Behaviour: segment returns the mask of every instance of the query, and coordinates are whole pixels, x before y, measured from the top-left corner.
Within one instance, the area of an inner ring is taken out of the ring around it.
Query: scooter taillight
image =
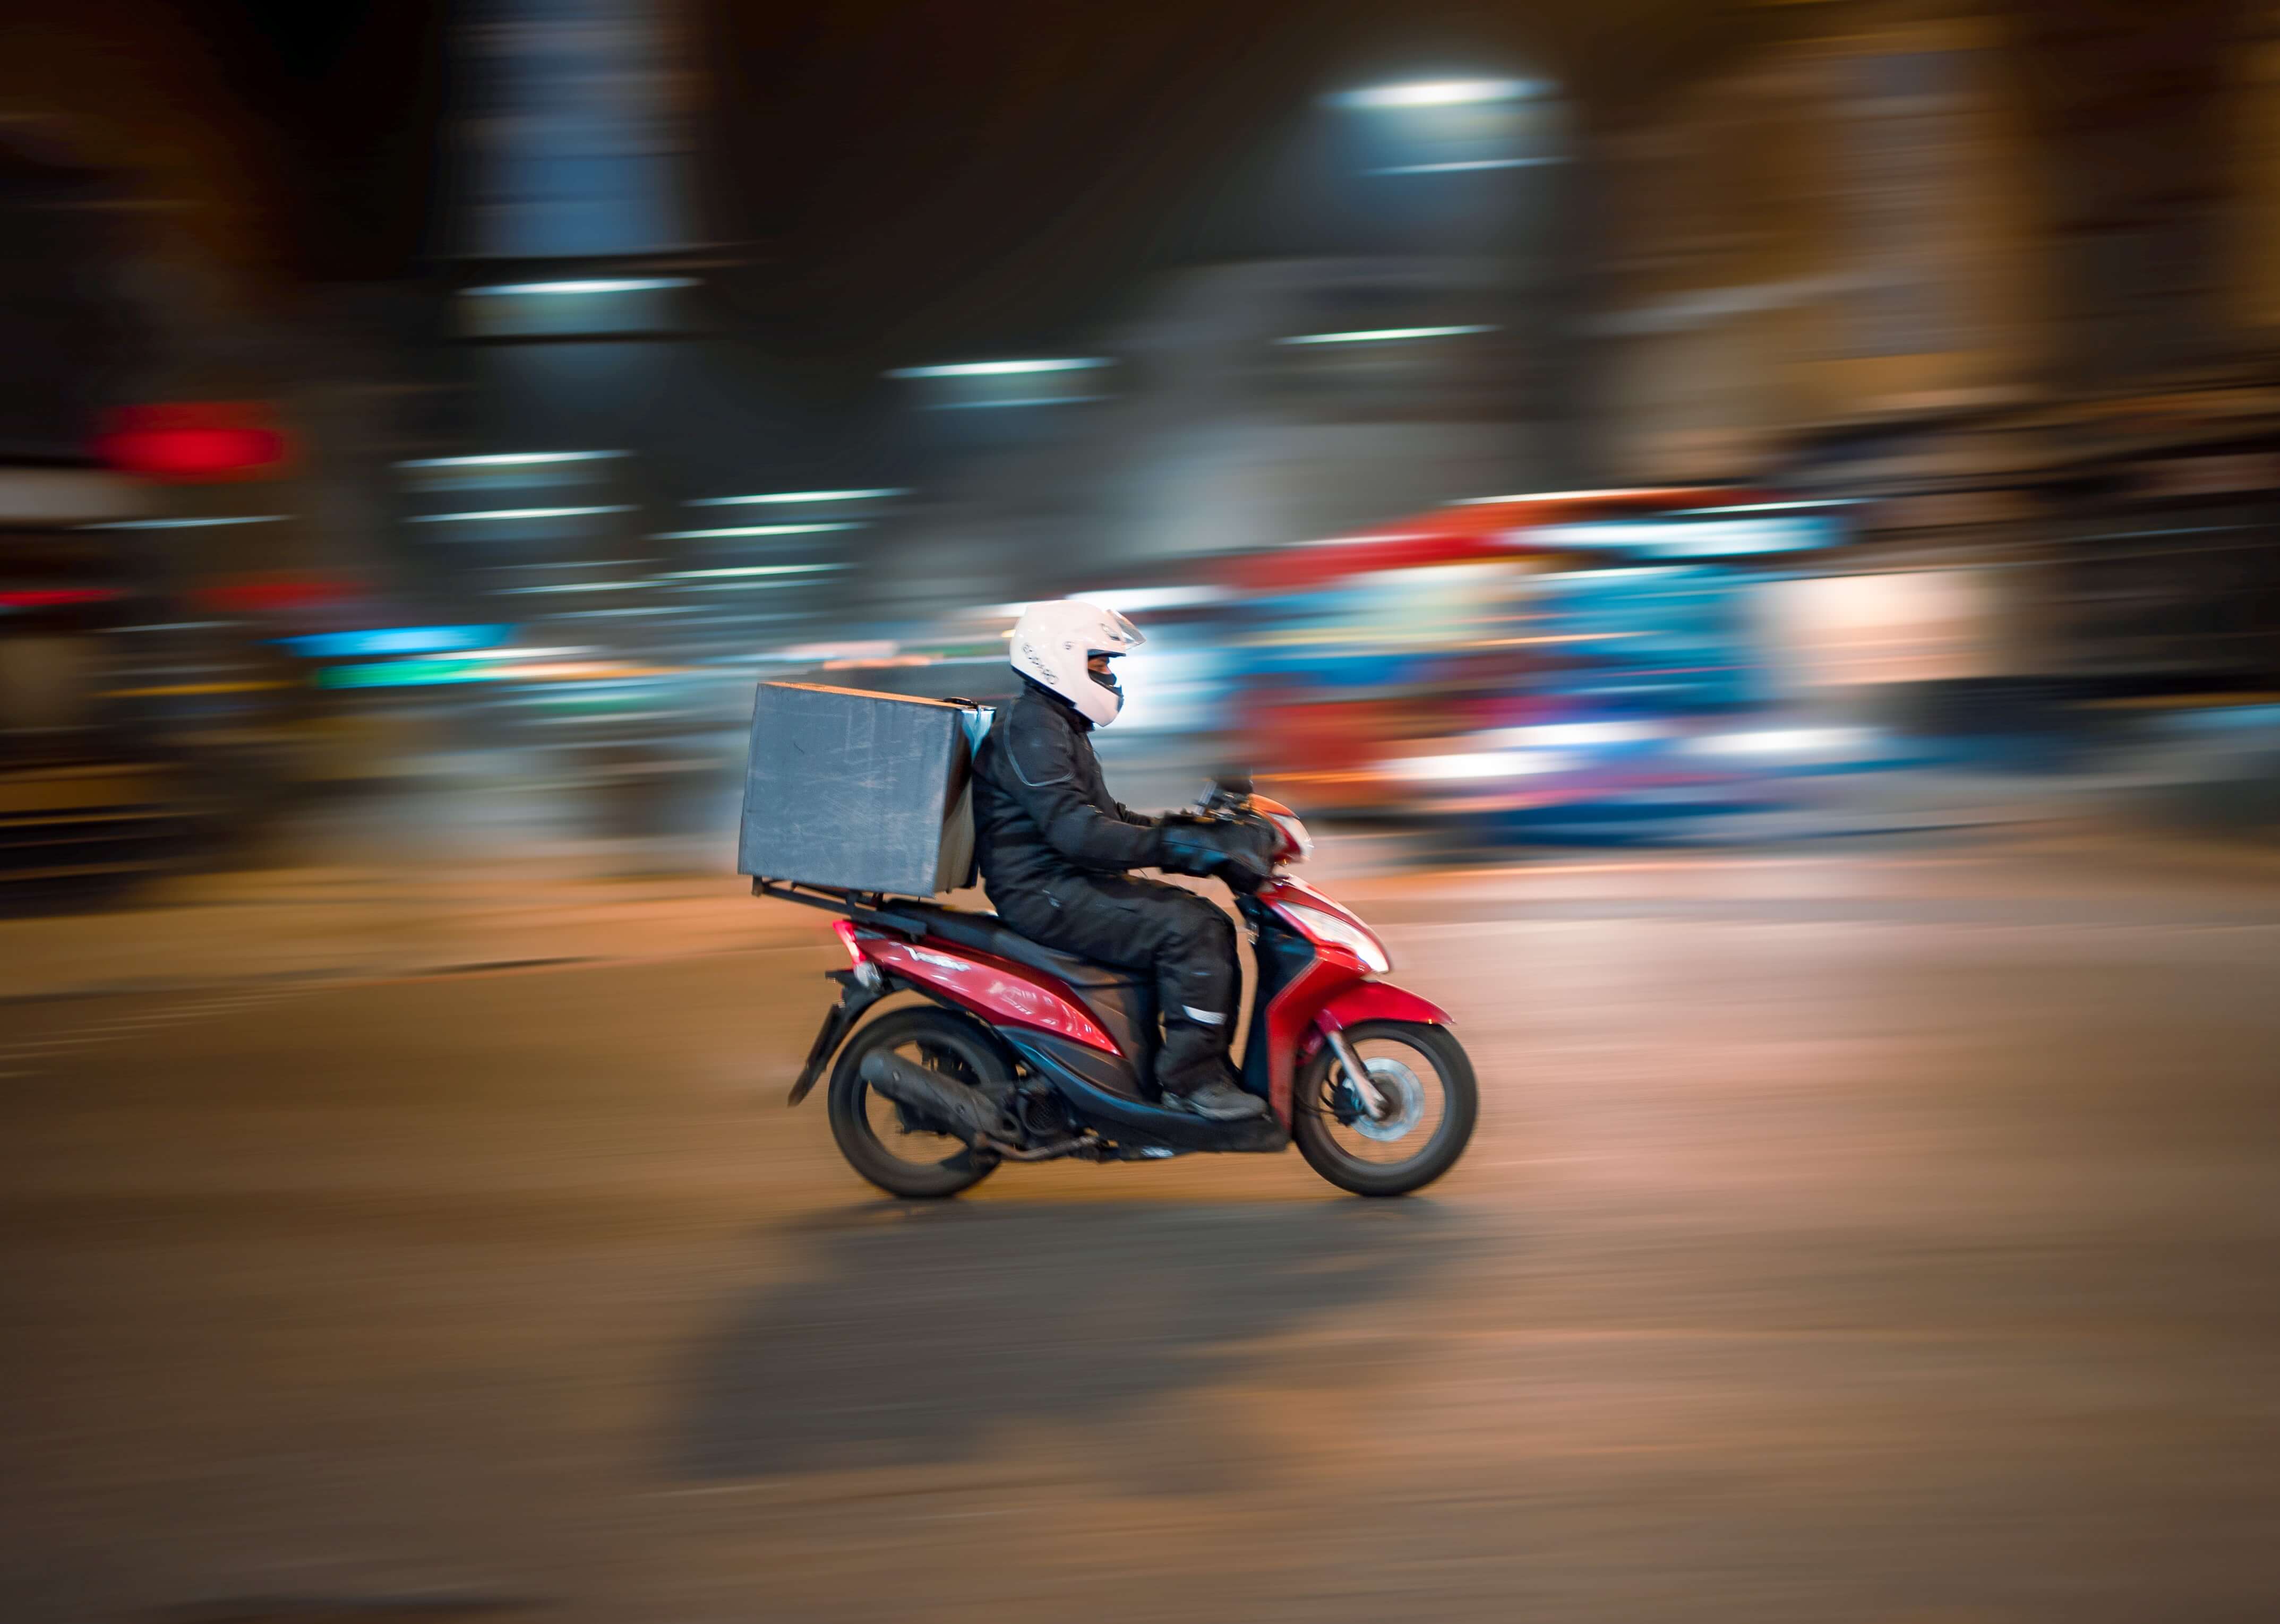
[[[876,987],[882,976],[879,966],[868,958],[857,935],[857,927],[853,921],[843,919],[833,923],[831,929],[847,952],[857,979],[866,987]]]

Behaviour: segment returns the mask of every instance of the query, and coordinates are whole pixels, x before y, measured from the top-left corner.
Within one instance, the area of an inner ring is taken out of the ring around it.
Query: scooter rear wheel
[[[1450,1170],[1466,1149],[1477,1116],[1477,1088],[1469,1059],[1457,1039],[1444,1028],[1422,1023],[1382,1020],[1357,1023],[1344,1032],[1388,1107],[1381,1118],[1370,1120],[1346,1083],[1334,1053],[1325,1045],[1303,1066],[1296,1081],[1292,1135],[1307,1163],[1323,1178],[1343,1189],[1367,1197],[1398,1197],[1422,1188]]]
[[[954,1196],[979,1182],[1000,1164],[996,1157],[974,1151],[955,1139],[911,1121],[903,1108],[874,1092],[861,1076],[862,1061],[872,1053],[890,1050],[974,1087],[1001,1081],[1008,1074],[1002,1057],[974,1023],[941,1009],[920,1007],[893,1011],[859,1028],[843,1047],[833,1069],[827,1098],[832,1134],[844,1158],[857,1173],[889,1195],[909,1199],[936,1199]]]

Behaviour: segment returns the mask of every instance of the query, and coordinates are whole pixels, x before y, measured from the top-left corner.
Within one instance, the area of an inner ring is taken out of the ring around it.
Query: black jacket
[[[1017,892],[1034,892],[1069,875],[1106,874],[1153,866],[1159,861],[1160,835],[1155,822],[1133,812],[1110,797],[1090,737],[1091,723],[1064,699],[1025,678],[1020,697],[999,712],[976,753],[974,766],[974,809],[979,866],[994,901]]]

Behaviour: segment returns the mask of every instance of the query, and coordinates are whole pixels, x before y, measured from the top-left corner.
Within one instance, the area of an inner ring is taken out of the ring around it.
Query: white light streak
[[[1562,156],[1536,156],[1422,163],[1387,166],[1370,170],[1366,173],[1379,175],[1392,175],[1501,170],[1551,165],[1568,161]]]
[[[843,531],[862,527],[859,521],[831,521],[712,528],[659,533],[652,535],[649,539],[669,540],[726,538],[780,535]]]
[[[1575,757],[1550,751],[1514,750],[1406,758],[1381,764],[1381,770],[1398,777],[1423,781],[1457,781],[1531,775],[1570,770],[1575,764]]]
[[[837,571],[849,566],[837,563],[799,564],[752,566],[669,572],[665,579],[685,580],[764,576]]]
[[[892,370],[887,376],[905,379],[1006,375],[1093,369],[1113,365],[1108,359],[1094,358],[1074,358],[959,363],[908,367]]]
[[[489,522],[563,517],[597,515],[633,511],[628,504],[605,505],[548,507],[477,511],[411,516],[411,522],[420,523],[451,522]]]
[[[1858,504],[1855,498],[1831,497],[1815,500],[1800,500],[1748,503],[1669,510],[1672,514],[1704,515],[1783,511],[1819,510]]]
[[[1684,746],[1691,753],[1718,756],[1799,757],[1845,752],[1863,749],[1872,743],[1875,735],[1869,730],[1854,727],[1775,728],[1697,736]]]
[[[930,410],[960,410],[1038,406],[1090,403],[1109,398],[1105,396],[1087,394],[955,401],[934,403]]]
[[[1460,105],[1521,99],[1535,94],[1538,88],[1533,81],[1508,79],[1472,79],[1414,81],[1380,86],[1347,92],[1335,98],[1341,105],[1361,109],[1400,109]]]
[[[502,466],[536,464],[550,464],[615,458],[630,454],[624,450],[576,450],[482,454],[417,458],[400,461],[394,466],[403,468],[477,466]]]
[[[572,296],[667,290],[695,286],[696,279],[679,277],[562,281],[491,285],[470,288],[464,291],[474,296]]]
[[[1139,612],[1223,601],[1232,596],[1227,589],[1212,585],[1175,586],[1074,594],[1075,600],[1093,604],[1119,613]]]
[[[1493,325],[1472,324],[1447,326],[1359,330],[1291,336],[1277,339],[1275,343],[1287,345],[1335,344],[1409,341],[1483,334],[1498,330]]]
[[[900,487],[859,489],[799,491],[734,496],[689,500],[685,506],[716,506],[850,502],[897,496],[910,494]]]
[[[267,514],[219,517],[179,517],[114,521],[81,527],[91,530],[146,530],[206,527],[278,522],[284,520],[289,515]]]
[[[1538,724],[1490,731],[1475,736],[1483,743],[1515,747],[1569,747],[1642,743],[1664,736],[1666,729],[1646,721],[1608,721]]]
[[[1528,502],[1571,501],[1650,496],[1658,494],[1654,488],[1614,488],[1614,489],[1532,492],[1461,499],[1449,505],[1480,505]]]

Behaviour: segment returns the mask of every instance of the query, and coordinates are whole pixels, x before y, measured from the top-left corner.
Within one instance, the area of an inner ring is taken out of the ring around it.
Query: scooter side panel
[[[1016,1030],[1003,1035],[1033,1067],[1044,1075],[1080,1116],[1118,1143],[1226,1152],[1271,1152],[1287,1147],[1288,1133],[1268,1118],[1229,1123],[1213,1122],[1181,1111],[1167,1110],[1123,1092],[1135,1082],[1129,1067],[1119,1058],[1105,1057],[1044,1032]]]
[[[1042,974],[975,949],[946,949],[889,937],[862,937],[864,955],[882,968],[935,992],[995,1023],[1051,1032],[1113,1056],[1118,1053],[1115,1043],[1067,990],[1056,989]]]
[[[1256,981],[1245,1040],[1241,1075],[1242,1087],[1262,1098],[1272,1100],[1272,1056],[1274,1045],[1267,1018],[1282,991],[1315,962],[1313,945],[1251,896],[1238,899],[1245,919],[1255,932],[1253,963]]]
[[[1274,1115],[1288,1129],[1292,1120],[1295,1072],[1304,1040],[1312,1033],[1316,1012],[1344,985],[1359,984],[1367,971],[1358,959],[1334,949],[1318,948],[1314,961],[1286,984],[1268,1005],[1266,1020],[1269,1060],[1269,1102]]]

